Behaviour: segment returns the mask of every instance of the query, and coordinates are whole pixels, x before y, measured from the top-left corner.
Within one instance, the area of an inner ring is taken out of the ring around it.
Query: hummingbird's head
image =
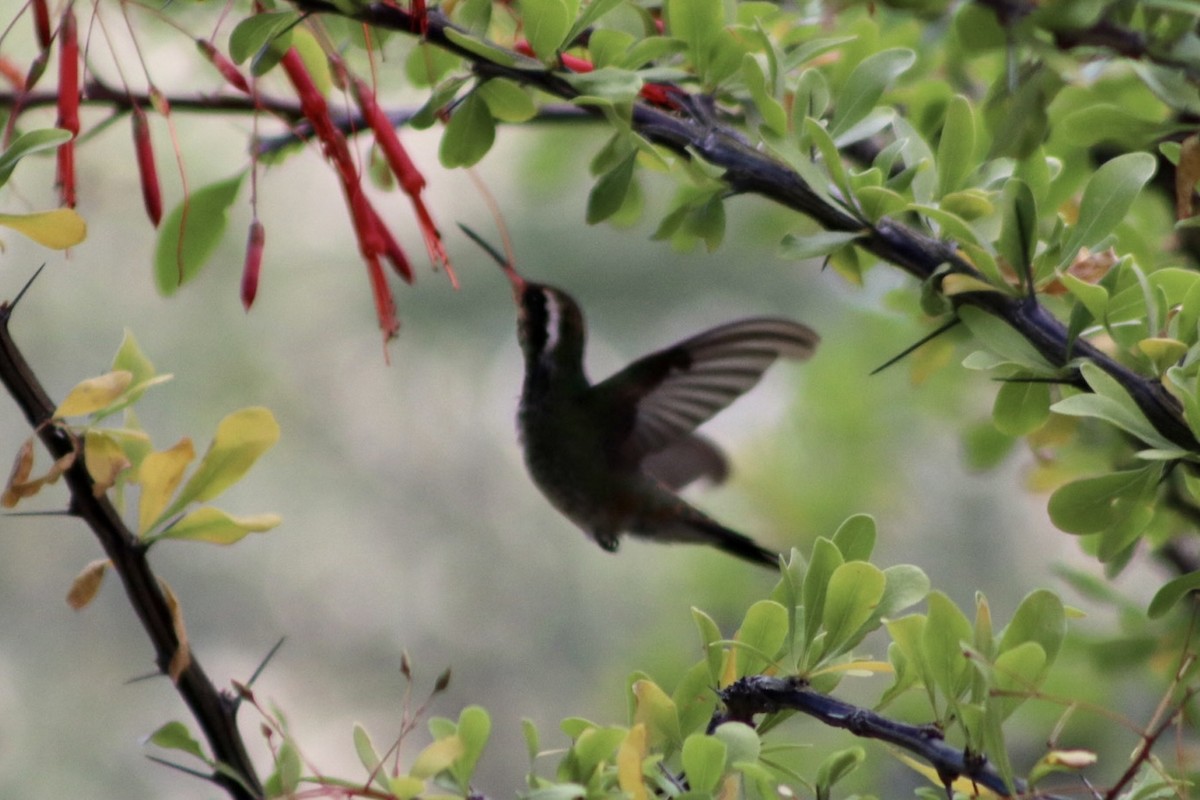
[[[466,225],[458,223],[463,232],[495,260],[510,282],[518,309],[518,338],[529,366],[575,365],[581,369],[584,341],[584,322],[582,312],[576,302],[565,292],[556,288],[527,280],[516,270],[511,261]]]
[[[517,290],[518,312],[518,337],[529,362],[543,362],[548,359],[558,362],[581,363],[583,355],[584,325],[583,314],[577,303],[566,293],[554,287],[522,280],[522,287]]]

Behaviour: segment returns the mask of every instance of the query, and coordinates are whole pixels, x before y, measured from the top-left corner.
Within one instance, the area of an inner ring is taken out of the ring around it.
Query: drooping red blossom
[[[158,228],[162,215],[162,204],[161,189],[157,172],[148,120],[143,109],[139,105],[134,105],[131,112],[132,128],[141,189],[147,214],[153,225]]]
[[[245,310],[249,311],[255,299],[257,292],[265,244],[265,228],[258,219],[254,219],[251,223],[249,230],[240,289],[241,300]]]
[[[421,195],[426,183],[424,178],[407,152],[392,124],[380,107],[373,92],[363,79],[356,77],[352,81],[353,94],[365,119],[375,135],[375,140],[402,189],[412,202],[431,263],[436,267],[439,263],[444,267],[456,287],[457,283],[450,260],[439,231]]]
[[[362,256],[368,268],[380,328],[386,338],[391,339],[398,332],[399,324],[395,316],[395,303],[380,261],[380,256],[387,252],[387,240],[381,231],[382,221],[372,208],[362,188],[361,179],[344,136],[337,128],[330,115],[327,103],[313,81],[297,50],[290,47],[280,62],[300,101],[302,113],[312,126],[315,135],[321,143],[324,155],[333,164],[341,182]]]
[[[62,15],[59,32],[59,81],[57,99],[57,127],[67,130],[73,134],[72,139],[59,146],[57,153],[56,184],[59,188],[61,204],[73,208],[76,203],[76,192],[74,162],[74,137],[78,135],[80,128],[78,112],[81,99],[79,80],[79,56],[76,19],[72,7],[69,3]]]
[[[252,93],[248,81],[233,62],[210,42],[203,38],[195,40],[199,50],[231,86],[248,95]]]
[[[35,31],[39,47],[43,52],[49,48],[52,40],[51,34],[49,8],[47,0],[31,0]]]

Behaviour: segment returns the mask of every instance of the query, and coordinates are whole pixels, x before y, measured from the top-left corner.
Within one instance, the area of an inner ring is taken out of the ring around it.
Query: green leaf
[[[79,244],[86,238],[87,228],[85,220],[72,208],[61,208],[47,211],[24,214],[8,214],[0,213],[0,225],[15,230],[30,239],[45,247],[58,250],[64,250]]]
[[[875,518],[868,514],[856,514],[848,518],[842,523],[834,534],[832,540],[839,550],[846,561],[868,561],[875,545],[877,535]]]
[[[589,0],[582,12],[571,27],[564,39],[567,42],[574,42],[582,32],[591,26],[602,17],[622,5],[625,0]],[[593,36],[601,31],[593,31]],[[576,10],[579,2],[575,2]]]
[[[1065,532],[1073,534],[1088,534],[1101,532],[1117,525],[1132,514],[1138,502],[1151,493],[1161,475],[1162,467],[1161,463],[1152,463],[1140,469],[1123,471],[1074,481],[1059,488],[1051,496],[1048,503],[1048,512],[1054,525]]]
[[[863,561],[852,561],[841,565],[834,572],[829,581],[822,621],[826,634],[824,657],[839,655],[845,645],[872,616],[883,596],[887,580],[883,572],[873,565]]]
[[[938,170],[938,196],[942,197],[961,188],[976,163],[974,156],[976,137],[975,121],[969,100],[961,95],[955,95],[948,104],[936,156],[936,163]]]
[[[782,105],[773,94],[768,84],[767,76],[755,55],[747,52],[743,58],[741,70],[742,77],[753,101],[755,110],[762,117],[764,126],[776,136],[784,136],[787,131],[787,114]]]
[[[524,26],[525,37],[538,57],[544,61],[549,61],[554,58],[563,45],[566,34],[571,28],[574,14],[565,0],[519,0],[518,6]]]
[[[780,252],[781,257],[798,260],[824,257],[860,238],[864,234],[855,232],[829,231],[820,231],[812,234],[798,235],[787,234],[782,241]]]
[[[1038,241],[1037,230],[1037,204],[1029,185],[1018,178],[1009,178],[1004,187],[1001,200],[1003,214],[999,238],[995,249],[1024,280],[1032,263]]]
[[[761,753],[762,743],[756,731],[747,724],[739,722],[727,722],[718,726],[713,735],[724,743],[727,749],[726,763],[733,765],[743,763],[750,763],[758,761]]]
[[[449,769],[465,755],[465,746],[460,736],[452,735],[437,739],[421,750],[413,759],[409,774],[414,777],[423,780],[432,778]]]
[[[289,796],[294,794],[300,782],[302,771],[302,764],[298,750],[290,738],[285,738],[278,750],[275,757],[275,770],[265,783],[264,788],[269,796]]]
[[[711,720],[716,707],[717,697],[712,687],[721,685],[719,678],[715,680],[710,675],[706,661],[696,663],[688,669],[676,685],[671,697],[677,708],[681,731],[683,735],[705,730],[707,723]]]
[[[722,638],[719,628],[714,620],[700,609],[693,607],[691,610],[694,621],[699,631],[705,651],[706,660],[711,680],[713,685],[720,685],[724,660],[724,650],[717,644]]]
[[[958,311],[961,320],[978,340],[990,350],[1007,361],[1029,368],[1039,374],[1053,374],[1058,371],[1018,332],[1002,320],[972,306],[961,306]]]
[[[472,166],[482,159],[493,145],[495,137],[495,123],[487,104],[483,99],[475,94],[471,94],[451,117],[445,128],[439,150],[439,159],[444,167],[449,168]]]
[[[867,115],[873,109],[887,87],[916,62],[916,53],[903,47],[881,51],[863,59],[854,69],[837,95],[838,100],[830,126],[830,135],[836,138]]]
[[[205,754],[200,744],[194,739],[185,725],[178,721],[171,721],[161,726],[148,737],[149,742],[161,748],[179,750],[192,755],[210,765],[213,763]]]
[[[817,770],[815,782],[818,797],[832,797],[831,788],[841,780],[856,770],[865,760],[865,749],[856,746],[832,753],[823,759]]]
[[[928,602],[929,610],[922,640],[922,647],[931,678],[947,700],[954,702],[967,687],[971,670],[970,663],[964,654],[963,646],[973,640],[973,629],[969,620],[945,594],[935,591],[929,595]]]
[[[373,775],[375,783],[385,790],[389,790],[386,771],[378,769],[380,762],[378,753],[370,738],[369,734],[361,724],[357,723],[353,726],[352,736],[355,750],[361,764],[368,773]]]
[[[522,734],[526,745],[527,755],[531,763],[536,760],[541,751],[540,746],[540,736],[536,725],[534,721],[528,718],[521,719]]]
[[[181,286],[195,277],[214,252],[224,233],[229,209],[236,198],[246,173],[240,173],[235,177],[206,186],[193,192],[167,215],[159,229],[154,266],[156,285],[161,295],[170,296]]]
[[[280,436],[279,427],[270,411],[262,407],[249,407],[227,415],[220,423],[207,452],[187,483],[163,516],[171,517],[192,502],[212,500],[242,478],[259,457],[273,446]]]
[[[159,535],[147,539],[166,539],[200,541],[223,545],[233,544],[251,533],[268,531],[279,525],[281,521],[280,516],[273,514],[264,514],[249,516],[234,517],[221,510],[211,507],[202,507],[190,513]]]
[[[638,151],[633,150],[613,168],[602,175],[589,194],[586,220],[588,224],[596,224],[610,217],[620,209],[626,198],[632,179]]]
[[[1072,416],[1095,417],[1108,422],[1135,436],[1149,445],[1163,449],[1175,449],[1176,445],[1158,433],[1123,387],[1114,379],[1093,363],[1085,361],[1080,367],[1081,373],[1095,394],[1081,393],[1064,398],[1053,405],[1050,409],[1056,413]]]
[[[776,656],[786,639],[788,631],[788,613],[782,605],[770,600],[760,600],[749,608],[735,638],[742,646],[737,649],[738,671],[739,677],[755,674],[768,665],[770,660]]]
[[[813,621],[806,629],[805,634],[806,644],[811,644],[819,629],[817,621],[823,618],[825,601],[829,580],[835,570],[844,563],[844,559],[836,545],[825,537],[819,537],[814,544],[812,558],[802,588],[802,597],[806,618]]]
[[[229,44],[229,54],[234,63],[239,65],[251,57],[273,44],[275,39],[286,31],[290,31],[300,19],[300,15],[293,11],[276,11],[257,14],[239,22],[230,35]]]
[[[689,58],[698,76],[706,83],[710,82],[709,69],[717,40],[725,25],[724,5],[722,0],[667,0],[665,7],[667,12],[667,32],[670,36],[681,40],[686,43]]]
[[[490,737],[491,721],[488,712],[480,706],[473,705],[464,708],[460,714],[455,732],[463,744],[463,753],[455,762],[451,771],[458,785],[464,792],[469,789],[475,768]]]
[[[1064,268],[1071,263],[1080,247],[1093,247],[1111,232],[1126,216],[1140,191],[1153,175],[1156,168],[1155,158],[1148,153],[1136,152],[1123,154],[1105,163],[1092,175],[1084,189],[1077,222],[1071,232],[1059,268]]]
[[[1077,298],[1093,319],[1102,321],[1106,319],[1109,302],[1108,292],[1102,285],[1089,283],[1080,279],[1068,272],[1060,272],[1059,279],[1072,295]]]
[[[537,114],[536,105],[528,93],[516,83],[503,79],[491,79],[480,86],[476,93],[485,101],[493,118],[501,121],[515,123],[526,122]]]
[[[818,149],[830,178],[841,196],[847,202],[852,202],[854,195],[851,184],[840,154],[830,134],[819,121],[806,117],[804,127],[804,135],[809,138]]]
[[[1049,660],[1041,645],[1034,641],[1026,641],[1013,648],[1006,650],[999,655],[992,666],[993,681],[992,688],[998,693],[995,698],[1001,718],[1007,718],[1025,701],[1030,693],[1035,691],[1045,675]]]
[[[55,148],[71,139],[72,135],[69,131],[57,128],[47,128],[28,131],[17,137],[6,150],[0,153],[0,187],[7,183],[21,158],[31,154]]]
[[[1152,620],[1163,616],[1186,596],[1200,588],[1200,571],[1195,571],[1176,578],[1163,585],[1155,594],[1148,608],[1148,615]]]
[[[450,26],[446,26],[443,30],[444,35],[452,43],[474,55],[496,64],[503,66],[511,67],[521,63],[532,66],[537,64],[536,60],[525,58],[488,42],[477,39]]]
[[[725,770],[727,746],[720,738],[703,734],[693,734],[684,741],[681,756],[684,772],[687,778],[690,790],[703,793],[714,792]]]
[[[997,393],[993,408],[993,417],[997,429],[1010,436],[1024,436],[1038,429],[1050,416],[1050,387],[1048,383],[1033,381],[1022,381],[1018,379],[1004,383]]]
[[[1033,591],[1022,600],[1001,638],[998,651],[1001,655],[1026,643],[1033,642],[1039,646],[1046,667],[1054,662],[1067,632],[1066,611],[1060,598],[1053,592],[1042,589]]]

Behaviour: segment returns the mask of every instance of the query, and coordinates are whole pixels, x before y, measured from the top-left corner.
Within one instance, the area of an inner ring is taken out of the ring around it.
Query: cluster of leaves
[[[791,761],[792,746],[765,737],[796,712],[782,709],[766,714],[756,727],[742,721],[718,722],[718,691],[752,675],[796,675],[815,691],[830,692],[845,677],[893,672],[895,680],[879,700],[884,706],[910,689],[923,688],[938,724],[948,736],[958,729],[967,751],[991,758],[1010,785],[1015,781],[1004,745],[1002,725],[1045,679],[1066,634],[1066,612],[1056,596],[1043,590],[1028,595],[1004,630],[995,631],[986,599],[978,598],[974,624],[943,593],[930,593],[929,579],[911,564],[880,569],[869,562],[877,533],[873,519],[860,515],[847,520],[830,539],[818,538],[808,559],[795,551],[769,598],[751,605],[733,636],[725,638],[712,618],[698,609],[692,612],[705,653],[669,693],[645,673],[634,673],[628,680],[629,721],[627,725],[604,725],[581,718],[566,718],[559,729],[569,740],[551,775],[542,775],[537,762],[549,756],[532,721],[523,722],[531,766],[526,797],[535,800],[566,800],[617,796],[728,797],[741,785],[748,796],[775,797],[781,784],[797,784],[822,797],[866,760],[864,748],[853,747],[830,754],[808,776]],[[275,755],[276,769],[266,783],[270,796],[289,796],[304,785],[375,792],[399,800],[421,797],[467,797],[473,793],[471,778],[492,728],[489,716],[481,707],[464,708],[457,721],[433,717],[428,725],[432,740],[402,769],[397,749],[426,707],[412,714],[406,701],[399,738],[382,756],[363,727],[354,728],[354,745],[368,777],[356,781],[330,777],[305,760],[278,712],[263,712]],[[150,738],[157,746],[182,751],[213,765],[182,724],[173,721]],[[885,663],[856,652],[867,635],[883,628],[892,638]],[[1060,753],[1035,765],[1032,777],[1092,762],[1079,756],[1069,765]],[[928,613],[897,616],[921,600],[928,600]],[[944,780],[913,760],[904,759],[937,784]],[[244,687],[241,696],[257,703]]]
[[[97,496],[109,493],[119,509],[136,513],[137,526],[130,526],[145,547],[164,539],[230,544],[253,532],[268,531],[281,522],[276,514],[236,516],[204,503],[213,500],[242,478],[259,457],[277,442],[280,430],[270,411],[257,406],[231,413],[222,420],[204,456],[183,482],[196,454],[191,438],[185,437],[169,448],[156,451],[133,408],[146,391],[171,379],[170,374],[159,374],[128,331],[107,373],[79,382],[56,409],[53,423],[69,433],[81,449],[58,460],[44,475],[32,477],[34,462],[33,436],[20,448],[1,502],[8,509],[58,478],[81,454]],[[93,599],[107,566],[107,560],[91,563],[76,580],[68,599],[78,609]],[[131,499],[128,490],[134,486],[139,490]],[[100,424],[119,418],[120,424]]]

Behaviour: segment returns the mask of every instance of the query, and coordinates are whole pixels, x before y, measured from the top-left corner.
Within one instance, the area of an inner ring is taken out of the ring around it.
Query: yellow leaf
[[[138,482],[142,487],[139,509],[139,535],[143,535],[160,520],[162,513],[181,482],[185,469],[195,457],[194,447],[189,437],[184,437],[175,445],[163,451],[151,453],[145,456],[138,470]]]
[[[460,737],[455,734],[435,741],[423,749],[416,757],[410,771],[410,775],[417,779],[430,778],[449,768],[460,758],[464,755],[466,749]]]
[[[634,800],[647,800],[648,795],[645,784],[642,766],[646,751],[647,729],[642,722],[633,726],[620,745],[617,754],[618,782],[621,789]]]
[[[231,413],[220,422],[215,436],[203,459],[167,513],[173,514],[192,501],[205,501],[213,499],[239,480],[258,458],[278,440],[280,431],[277,423],[269,410],[261,407],[251,407]]]
[[[959,775],[947,789],[948,793],[960,793],[969,797],[997,798],[998,796],[994,791],[979,785],[967,777]],[[912,758],[902,753],[892,753],[895,757],[915,771],[924,776],[937,787],[944,787],[944,782],[935,769]]]
[[[100,559],[90,563],[76,576],[66,598],[70,607],[75,610],[81,610],[91,602],[99,591],[105,573],[111,562],[107,559]]]
[[[941,291],[945,296],[950,297],[958,294],[978,292],[997,292],[1002,291],[995,286],[972,276],[959,273],[950,273],[943,278],[941,284]]]
[[[17,231],[45,247],[62,250],[79,244],[86,238],[87,228],[85,220],[73,209],[64,208],[54,210],[29,214],[0,214],[0,224]]]
[[[180,539],[206,542],[225,545],[235,543],[250,533],[267,531],[279,525],[282,519],[276,514],[266,514],[238,517],[234,517],[218,509],[206,506],[193,511],[161,533],[161,538]]]
[[[100,410],[110,405],[123,394],[132,381],[132,373],[125,370],[117,370],[81,382],[72,389],[53,415],[57,418],[83,416]]]
[[[660,747],[666,743],[681,744],[682,740],[679,724],[678,710],[673,700],[652,680],[644,679],[635,682],[632,687],[633,692],[636,699],[635,722],[645,724],[649,735],[651,744],[655,747]]]
[[[741,796],[740,787],[740,779],[738,775],[730,774],[723,779],[720,790],[717,794],[717,800],[736,800]]]
[[[190,647],[182,613],[181,607],[176,596],[167,583],[159,578],[159,583],[172,618],[172,625],[178,644],[177,648],[168,665],[168,674],[172,681],[177,683],[179,678],[191,664]]]
[[[93,482],[93,496],[100,497],[114,485],[119,474],[131,465],[129,460],[116,438],[103,431],[95,430],[88,430],[85,435],[84,444],[84,453],[85,465]]]
[[[422,780],[406,775],[400,775],[388,779],[388,789],[400,800],[411,800],[424,792],[425,784]]]
[[[31,436],[24,441],[19,449],[2,496],[0,496],[0,506],[7,508],[14,508],[19,500],[33,493],[25,490],[26,483],[32,471],[34,461],[33,446],[33,440]]]

